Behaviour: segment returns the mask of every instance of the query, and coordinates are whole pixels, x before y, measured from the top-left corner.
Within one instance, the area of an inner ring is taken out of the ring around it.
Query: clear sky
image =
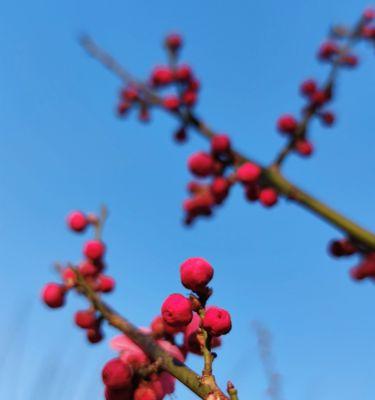
[[[204,256],[216,266],[213,303],[232,311],[233,329],[219,353],[215,368],[220,384],[231,378],[237,384],[242,399],[264,399],[266,385],[250,321],[260,320],[272,331],[277,370],[282,374],[285,400],[373,400],[375,391],[374,284],[353,284],[346,273],[355,260],[337,262],[326,256],[326,243],[337,234],[335,230],[295,205],[282,202],[273,211],[245,203],[238,189],[211,221],[201,221],[190,230],[182,227],[180,206],[189,176],[185,166],[187,156],[194,150],[205,149],[206,144],[196,136],[186,147],[177,147],[170,139],[176,122],[156,112],[151,126],[142,126],[133,118],[123,123],[113,116],[119,81],[83,53],[75,39],[82,31],[90,34],[134,72],[145,77],[154,64],[165,61],[161,43],[164,33],[178,29],[187,39],[183,58],[191,63],[204,84],[198,111],[218,131],[230,133],[237,148],[267,163],[283,143],[273,127],[281,112],[297,112],[302,102],[297,93],[298,82],[311,75],[322,79],[328,71],[314,60],[316,49],[333,22],[353,23],[367,4],[361,0],[207,1],[106,1],[69,0],[63,1],[3,1],[0,7],[0,210],[1,264],[0,397],[16,399],[101,399],[100,368],[113,355],[105,343],[97,347],[86,346],[83,334],[72,326],[72,313],[83,304],[72,298],[65,310],[51,312],[38,303],[38,294],[43,283],[54,278],[52,261],[78,260],[83,239],[67,232],[64,223],[65,214],[72,209],[95,210],[105,201],[111,212],[105,232],[110,270],[119,283],[116,292],[107,299],[134,322],[145,326],[157,312],[166,294],[182,290],[178,278],[178,264],[189,256]],[[338,125],[330,131],[314,123],[315,156],[307,162],[294,157],[286,164],[285,175],[371,229],[375,229],[374,214],[375,121],[374,116],[375,61],[373,49],[360,45],[361,67],[342,75],[334,108],[338,114]],[[177,393],[182,400],[193,397],[181,387]],[[190,360],[199,369],[199,359]]]

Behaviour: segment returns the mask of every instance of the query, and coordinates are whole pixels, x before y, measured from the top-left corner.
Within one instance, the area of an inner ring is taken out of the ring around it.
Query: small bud
[[[84,231],[88,224],[87,218],[86,218],[85,214],[80,211],[73,211],[68,215],[67,219],[67,223],[70,229],[76,232],[80,232]]]
[[[278,195],[275,189],[271,188],[263,188],[265,189],[261,189],[259,196],[259,200],[262,205],[266,207],[271,207],[275,205],[277,203],[278,199]]]
[[[211,307],[207,309],[207,310],[203,319],[203,328],[206,329],[209,334],[213,336],[220,336],[229,333],[232,327],[230,314],[226,310],[216,307]]]
[[[180,294],[173,294],[169,296],[164,302],[161,309],[163,320],[169,325],[176,327],[186,326],[192,319],[192,307],[190,302],[187,298]]]
[[[118,358],[114,358],[106,363],[102,371],[102,375],[103,383],[111,389],[122,389],[130,387],[133,375],[132,370],[130,367]]]
[[[214,274],[214,271],[210,263],[208,263],[205,259],[198,257],[193,257],[195,258],[190,258],[183,262],[180,267],[180,275],[182,284],[188,289],[198,293],[205,289],[207,285],[211,280]]]
[[[53,308],[58,308],[64,305],[65,297],[65,287],[56,283],[50,283],[46,285],[45,286],[42,291],[42,298],[44,302],[48,307]]]
[[[236,176],[237,180],[244,184],[254,183],[258,181],[261,175],[261,168],[257,165],[251,162],[246,162],[239,167],[236,172]]]
[[[199,177],[206,177],[212,174],[213,173],[214,165],[214,161],[210,155],[206,153],[202,152],[200,152],[193,154],[188,160],[188,166],[190,171],[195,175]]]
[[[94,261],[99,260],[104,256],[105,251],[105,247],[104,243],[99,240],[90,240],[85,243],[83,250],[83,254],[89,259]]]

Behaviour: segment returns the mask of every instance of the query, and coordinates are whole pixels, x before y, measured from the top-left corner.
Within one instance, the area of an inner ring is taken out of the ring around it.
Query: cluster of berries
[[[358,281],[363,280],[367,278],[375,280],[375,252],[363,252],[348,239],[343,239],[339,240],[335,240],[330,243],[329,250],[332,256],[337,257],[348,257],[357,254],[361,254],[361,260],[358,265],[357,265],[350,270],[350,274],[353,279]]]
[[[167,395],[172,394],[175,389],[175,378],[168,373],[159,369],[157,363],[152,363],[144,352],[126,336],[121,335],[112,339],[110,343],[111,348],[119,353],[119,356],[112,359],[105,364],[102,370],[102,379],[105,386],[105,400],[115,400],[119,399],[124,400],[130,399],[139,400],[161,400]],[[173,357],[182,362],[184,361],[185,357],[176,345],[167,340],[161,339],[156,339],[156,343],[166,351]],[[143,333],[153,335],[151,329],[142,329]]]
[[[314,148],[312,143],[307,137],[307,131],[309,119],[313,117],[318,117],[325,126],[332,126],[335,121],[335,115],[332,111],[323,108],[332,100],[332,87],[331,85],[320,87],[314,79],[307,79],[300,84],[300,92],[307,100],[307,104],[302,110],[302,116],[299,122],[297,118],[290,114],[285,114],[279,117],[277,124],[277,130],[282,134],[287,135],[289,140],[293,142],[293,150],[298,154],[304,157],[308,157],[313,154]]]
[[[131,83],[120,92],[120,100],[117,110],[119,115],[123,116],[134,106],[139,107],[139,119],[147,122],[150,118],[150,109],[154,102],[150,93],[166,89],[173,85],[177,92],[173,94],[169,93],[160,97],[157,104],[166,110],[174,113],[179,112],[185,109],[189,109],[195,105],[197,101],[200,84],[196,78],[190,66],[186,64],[176,65],[177,55],[182,45],[182,39],[180,35],[176,34],[170,34],[165,41],[165,46],[172,60],[171,65],[159,65],[154,68],[147,83],[140,85]],[[186,140],[186,126],[184,125],[176,131],[175,136],[176,141],[181,142]]]
[[[293,150],[300,155],[306,157],[310,156],[314,150],[313,145],[307,136],[308,121],[313,117],[317,117],[325,126],[332,126],[336,118],[334,113],[324,107],[332,100],[333,94],[333,81],[329,80],[327,84],[319,86],[317,82],[313,79],[306,79],[300,86],[300,92],[307,100],[307,104],[303,107],[300,121],[291,114],[285,114],[280,117],[277,122],[277,128],[280,133],[288,135],[289,139],[293,145]],[[347,44],[340,43],[339,39],[359,39],[363,38],[375,41],[375,28],[373,25],[375,18],[375,10],[369,9],[364,12],[359,31],[348,32],[344,27],[337,28],[332,31],[332,38],[323,43],[320,47],[317,54],[318,59],[331,64],[332,68],[345,67],[354,67],[358,65],[358,57],[350,52]]]
[[[374,45],[375,45],[375,9],[373,8],[369,8],[364,11],[363,16],[363,26],[361,31],[361,35],[363,39],[367,40]]]
[[[206,307],[206,303],[212,292],[208,285],[214,274],[213,268],[204,258],[190,258],[181,264],[180,269],[181,283],[192,292],[188,298],[178,293],[168,296],[161,308],[161,314],[154,319],[148,328],[140,328],[143,333],[152,337],[160,347],[180,362],[184,362],[189,353],[202,355],[204,345],[214,349],[221,344],[221,336],[231,331],[231,319],[228,312],[218,307]],[[119,353],[117,357],[106,363],[102,371],[102,378],[105,385],[105,399],[110,400],[125,399],[146,400],[162,400],[165,396],[173,393],[175,389],[175,378],[166,372],[161,370],[157,360],[151,360],[144,351],[125,335],[119,335],[111,340],[110,347]],[[98,294],[113,291],[115,280],[103,274],[104,266],[105,245],[100,239],[87,240],[83,248],[85,259],[77,266],[58,267],[63,283],[49,283],[42,289],[42,299],[48,307],[57,308],[64,306],[66,293],[73,288],[80,294],[80,278]],[[104,318],[92,308],[76,312],[74,319],[77,326],[86,330],[88,341],[97,344],[103,337],[101,326]],[[86,215],[78,210],[68,214],[67,221],[69,228],[75,232],[84,232],[90,225],[94,227],[98,236],[104,221],[104,213],[102,219],[92,214]],[[182,343],[177,343],[176,334],[183,334]]]
[[[205,303],[212,292],[207,286],[214,274],[212,266],[202,258],[190,258],[181,264],[180,269],[181,282],[185,287],[193,292],[188,298],[180,294],[173,294],[167,297],[161,308],[161,314],[154,319],[149,328],[141,328],[142,333],[152,336],[158,345],[179,361],[184,362],[189,353],[202,355],[202,346],[206,345],[202,332],[206,331],[211,348],[221,345],[220,336],[229,332],[231,328],[231,319],[228,312],[217,307],[206,307]],[[118,357],[107,362],[102,371],[102,376],[105,387],[106,400],[126,399],[145,400],[161,400],[167,395],[173,393],[175,388],[175,379],[168,373],[159,369],[156,362],[152,362],[142,349],[123,334],[112,339],[110,344],[111,348],[119,353]],[[181,332],[183,336],[182,343],[176,344],[176,336]]]
[[[231,142],[228,136],[224,134],[217,134],[211,138],[211,148],[209,153],[201,151],[191,155],[188,161],[188,168],[193,175],[198,178],[211,178],[210,182],[206,184],[196,181],[189,182],[187,189],[191,197],[184,202],[183,207],[186,214],[185,223],[190,224],[199,216],[210,216],[214,207],[222,204],[228,195],[231,187],[237,182],[243,185],[246,198],[250,201],[254,201],[259,200],[261,204],[266,207],[270,207],[276,204],[278,199],[278,195],[275,189],[263,185],[261,180],[262,170],[260,166],[252,162],[237,163],[231,147]]]
[[[99,293],[106,293],[110,292],[114,289],[115,283],[113,278],[103,274],[105,268],[105,264],[103,260],[106,248],[104,243],[98,239],[93,239],[85,242],[83,249],[84,259],[76,268],[70,265],[64,267],[60,267],[59,271],[61,275],[62,283],[50,283],[46,284],[42,291],[42,299],[47,306],[51,308],[58,308],[64,305],[66,296],[68,291],[76,287],[77,279],[77,271],[94,290]],[[91,343],[98,343],[103,337],[101,329],[101,319],[92,308],[85,310],[77,311],[74,317],[75,324],[86,331],[87,340]],[[73,211],[68,215],[67,220],[68,227],[73,231],[78,233],[82,233],[90,226],[97,228],[102,222],[96,215],[92,214],[86,215],[79,211]]]

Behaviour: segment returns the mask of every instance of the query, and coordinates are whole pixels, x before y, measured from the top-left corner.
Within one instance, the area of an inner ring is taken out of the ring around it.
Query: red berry
[[[174,137],[175,141],[179,143],[183,143],[186,142],[187,138],[187,134],[186,129],[185,127],[181,127],[175,132]]]
[[[316,107],[320,107],[323,105],[330,99],[327,93],[323,91],[316,91],[311,97],[310,99],[313,106]]]
[[[118,358],[114,358],[106,363],[102,371],[102,378],[105,385],[111,389],[123,389],[131,387],[132,378],[133,376],[132,369],[126,364]]]
[[[99,269],[96,265],[89,261],[85,261],[81,263],[80,264],[78,268],[80,273],[85,277],[93,277],[95,276],[100,272]]]
[[[183,205],[184,210],[191,216],[203,215],[210,216],[212,211],[211,209],[215,202],[213,196],[208,192],[204,192],[196,195],[192,198],[185,201]]]
[[[315,80],[311,79],[310,79],[303,81],[300,87],[300,90],[302,94],[306,96],[310,96],[314,93],[315,93],[317,89],[317,85]]]
[[[192,312],[192,306],[190,300],[180,294],[173,294],[169,296],[164,302],[161,309],[162,313],[163,320],[169,325],[176,327],[180,327],[185,326],[190,323],[193,315]]]
[[[115,281],[112,277],[104,275],[99,275],[98,280],[98,290],[104,293],[106,293],[110,292],[114,289],[115,285]]]
[[[199,177],[206,177],[212,174],[213,173],[214,165],[214,161],[212,157],[208,154],[204,152],[198,152],[189,157],[188,162],[188,166],[190,171],[195,175]]]
[[[277,129],[282,133],[294,134],[298,126],[298,123],[296,119],[292,115],[288,114],[284,114],[278,119],[277,124]]]
[[[168,96],[163,99],[163,106],[168,110],[172,111],[176,111],[178,110],[180,105],[180,101],[178,97],[173,95],[169,96]]]
[[[367,8],[363,13],[363,18],[367,21],[371,21],[375,19],[375,9],[373,8]]]
[[[329,111],[325,111],[320,114],[321,119],[324,124],[328,126],[332,126],[334,124],[335,120],[335,115],[333,112]]]
[[[131,400],[132,398],[132,391],[128,389],[117,389],[117,390],[106,387],[105,390],[105,400]]]
[[[313,147],[312,143],[305,139],[301,139],[297,141],[295,145],[295,150],[302,156],[306,157],[310,156],[313,152]]]
[[[85,214],[79,211],[73,211],[68,215],[67,219],[67,223],[70,229],[74,230],[72,231],[80,232],[84,231],[88,224],[87,218],[86,218]]]
[[[119,116],[123,116],[131,107],[131,104],[128,102],[123,101],[119,103],[117,108],[117,112]]]
[[[356,253],[357,252],[357,248],[347,239],[343,239],[341,240],[336,240],[331,242],[329,246],[329,251],[333,256],[338,257],[346,256],[350,256]]]
[[[155,391],[152,387],[151,385],[142,385],[135,390],[134,395],[134,400],[159,400],[157,395]]]
[[[206,312],[203,321],[203,327],[210,335],[215,336],[220,336],[228,333],[231,329],[231,319],[230,315],[226,310],[216,307],[210,307]]]
[[[364,26],[361,33],[364,38],[367,39],[374,39],[375,37],[375,27],[369,26]]]
[[[202,354],[201,350],[201,346],[198,339],[197,335],[200,329],[201,320],[197,313],[194,313],[193,318],[189,325],[188,325],[184,331],[184,345],[189,352],[200,355]],[[221,342],[220,338],[216,337],[213,337],[211,343],[212,348],[220,346]],[[208,310],[212,307],[208,307],[207,310]]]
[[[260,190],[259,199],[260,203],[266,207],[271,207],[277,203],[278,199],[278,195],[275,189],[271,188],[265,188]]]
[[[257,165],[251,162],[246,162],[239,167],[236,172],[236,176],[237,180],[244,184],[253,183],[257,182],[259,179],[261,175],[261,168]]]
[[[182,98],[183,103],[188,107],[192,107],[196,104],[197,98],[197,94],[196,92],[191,90],[188,90],[183,93]]]
[[[333,55],[337,54],[339,51],[339,49],[336,43],[331,41],[326,41],[328,42],[323,43],[320,48],[318,52],[318,57],[323,60],[327,60],[331,59]]]
[[[122,90],[121,95],[123,99],[127,102],[133,102],[137,100],[139,95],[138,90],[135,86],[129,86]]]
[[[188,183],[187,188],[188,192],[195,194],[201,192],[203,188],[203,184],[202,186],[199,182],[193,181],[192,181]]]
[[[190,258],[183,262],[180,267],[180,275],[182,284],[187,288],[195,292],[200,292],[205,289],[207,285],[211,280],[214,274],[214,271],[211,265],[205,259],[198,257],[193,257],[195,258]]]
[[[182,36],[176,33],[172,33],[168,35],[165,40],[166,47],[170,50],[174,52],[178,50],[179,50],[182,45]]]
[[[78,311],[75,313],[75,317],[74,317],[76,325],[84,329],[91,329],[95,328],[97,322],[95,312],[91,310],[81,310],[83,311]]]
[[[222,177],[216,177],[211,184],[210,187],[211,192],[214,198],[216,203],[219,204],[227,197],[229,191],[230,185],[230,184],[227,179],[226,179]]]
[[[342,56],[340,60],[341,64],[348,67],[354,67],[358,65],[358,58],[356,55],[348,54],[343,56]]]
[[[184,65],[179,66],[176,71],[175,74],[176,79],[179,81],[185,82],[190,80],[192,76],[192,71],[189,65],[184,64]]]
[[[94,261],[99,260],[104,256],[105,251],[105,247],[104,243],[99,240],[90,240],[85,243],[83,250],[84,255],[89,259]]]
[[[65,268],[64,268],[61,273],[61,276],[63,280],[65,285],[70,288],[74,286],[76,282],[76,275],[73,269],[69,267]]]
[[[362,280],[366,278],[375,278],[375,253],[370,253],[365,256],[365,257],[360,264],[351,270],[350,273],[353,279],[358,280]]]
[[[87,340],[91,343],[94,344],[98,343],[103,339],[103,335],[99,327],[94,327],[96,328],[92,329],[91,328],[86,331]]]
[[[170,84],[173,80],[173,74],[172,70],[168,67],[164,66],[157,66],[153,71],[151,75],[151,80],[153,85],[156,86],[161,86]]]
[[[247,200],[253,202],[259,199],[260,191],[260,186],[257,184],[250,184],[245,187],[245,195]]]
[[[56,283],[50,283],[46,285],[45,286],[42,291],[42,298],[46,305],[51,308],[58,308],[64,305],[65,299],[65,287]]]
[[[157,337],[162,337],[164,334],[165,329],[164,328],[164,322],[163,318],[159,315],[153,319],[153,320],[150,326],[152,333]]]
[[[200,83],[197,79],[193,78],[189,81],[188,85],[188,89],[191,91],[197,92],[200,88]]]
[[[224,153],[228,153],[231,149],[231,144],[229,136],[224,134],[220,134],[222,135],[215,135],[211,140],[211,149],[212,153],[217,154]]]

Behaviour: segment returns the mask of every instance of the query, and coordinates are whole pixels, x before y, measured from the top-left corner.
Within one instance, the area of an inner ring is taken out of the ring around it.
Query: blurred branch
[[[252,324],[257,338],[259,354],[264,370],[268,383],[267,391],[268,396],[273,400],[282,400],[282,386],[281,375],[275,371],[275,369],[272,351],[272,346],[271,335],[269,331],[258,321],[254,321]]]
[[[302,206],[320,217],[337,228],[350,238],[361,250],[366,251],[375,250],[375,234],[367,230],[312,196],[291,182],[283,176],[279,170],[277,165],[266,167],[237,151],[233,150],[233,155],[235,159],[235,164],[238,166],[247,162],[254,162],[262,168],[262,178],[265,183],[273,187],[282,195],[288,199]],[[160,105],[162,102],[161,98],[156,94],[146,85],[138,81],[111,56],[97,45],[92,39],[87,36],[83,36],[79,42],[88,53],[109,69],[122,80],[125,84],[136,84],[138,88],[146,93],[155,105]],[[202,136],[210,140],[216,133],[196,115],[192,112],[180,113],[182,112],[171,112],[171,115],[175,116],[185,124],[191,126]]]

